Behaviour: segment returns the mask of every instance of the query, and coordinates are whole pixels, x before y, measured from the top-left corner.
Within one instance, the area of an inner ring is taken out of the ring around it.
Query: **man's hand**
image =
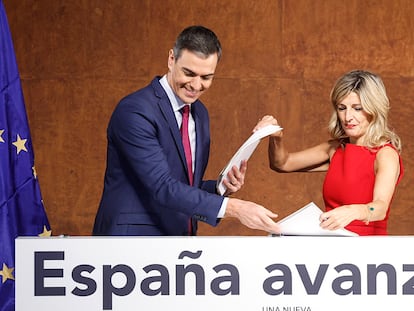
[[[227,196],[232,194],[236,192],[241,189],[244,184],[245,176],[247,169],[247,160],[243,160],[240,166],[240,169],[235,166],[232,167],[229,171],[227,175],[227,180],[226,177],[223,181],[223,183],[226,187],[226,191],[223,196]]]
[[[279,234],[280,230],[279,226],[272,218],[278,217],[278,215],[269,210],[262,206],[255,203],[234,198],[230,198],[228,202],[226,210],[225,217],[234,217],[238,218],[241,223],[246,226],[250,228],[264,231],[273,234]]]

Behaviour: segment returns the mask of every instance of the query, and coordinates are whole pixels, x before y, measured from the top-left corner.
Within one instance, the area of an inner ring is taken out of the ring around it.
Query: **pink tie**
[[[188,130],[189,114],[189,105],[185,105],[182,109],[182,123],[180,131],[185,153],[188,174],[189,180],[190,185],[193,185],[192,159],[192,155],[190,142]],[[188,225],[189,235],[193,235],[192,225],[192,221],[190,217]]]
[[[182,109],[182,116],[181,135],[184,148],[187,165],[188,174],[189,180],[190,185],[193,185],[193,181],[192,162],[192,155],[190,142],[188,130],[189,114],[189,105],[185,105]]]

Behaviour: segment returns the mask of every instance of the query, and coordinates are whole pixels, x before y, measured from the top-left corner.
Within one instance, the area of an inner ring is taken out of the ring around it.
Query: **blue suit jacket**
[[[107,151],[107,162],[102,199],[97,213],[93,230],[93,235],[189,235],[188,220],[193,218],[193,235],[196,230],[196,221],[200,220],[214,226],[218,223],[217,215],[224,198],[216,194],[216,181],[202,181],[208,161],[210,144],[209,112],[199,100],[191,105],[196,127],[196,143],[194,185],[189,185],[184,151],[178,125],[170,102],[159,81],[160,77],[156,77],[148,86],[129,95],[122,99],[115,109],[110,120],[107,131],[108,144]]]

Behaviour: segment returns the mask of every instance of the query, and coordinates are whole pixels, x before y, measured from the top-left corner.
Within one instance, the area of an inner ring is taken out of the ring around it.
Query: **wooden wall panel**
[[[314,1],[300,0],[290,1],[283,1],[282,43],[283,47],[283,57],[282,61],[287,74],[295,76],[301,74],[307,79],[330,80],[346,71],[356,68],[365,68],[386,76],[413,76],[414,60],[412,56],[412,48],[414,44],[414,33],[409,30],[414,28],[414,22],[411,16],[414,10],[414,2],[406,0],[391,1],[387,0],[369,1],[371,0],[335,1],[318,0]]]
[[[390,1],[386,0],[331,0],[264,0],[260,1],[240,0],[203,1],[199,0],[125,0],[121,1],[79,0],[72,1],[56,0],[4,0],[20,70],[36,158],[36,165],[43,196],[54,234],[89,235],[102,190],[106,151],[106,125],[114,107],[121,97],[147,84],[153,77],[166,73],[167,55],[179,31],[191,24],[202,24],[213,29],[221,40],[224,51],[213,86],[202,99],[210,110],[212,129],[212,150],[206,178],[215,178],[234,152],[249,135],[257,120],[264,114],[275,114],[285,129],[286,142],[291,150],[313,145],[326,138],[326,127],[330,114],[329,92],[336,79],[345,72],[358,67],[375,71],[383,77],[391,100],[391,121],[404,141],[403,157],[406,174],[397,192],[391,212],[390,234],[414,234],[414,227],[412,155],[414,151],[410,136],[414,94],[414,46],[413,23],[414,4],[409,0]],[[245,187],[235,196],[263,204],[283,217],[312,200],[323,207],[321,192],[324,173],[299,174],[278,174],[269,169],[267,159],[267,140],[263,140],[250,160]],[[235,220],[226,219],[216,228],[200,224],[200,235],[262,235],[266,233],[245,228]]]

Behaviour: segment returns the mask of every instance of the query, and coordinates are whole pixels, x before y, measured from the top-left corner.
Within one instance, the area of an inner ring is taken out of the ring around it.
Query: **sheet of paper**
[[[311,236],[358,236],[358,234],[345,229],[331,230],[327,230],[320,227],[320,223],[319,218],[322,213],[322,211],[315,203],[311,202],[292,214],[284,218],[277,223],[280,225],[281,231],[281,235]]]
[[[273,125],[268,125],[253,133],[237,151],[227,165],[223,169],[219,175],[217,182],[217,188],[220,195],[223,195],[227,189],[223,182],[224,179],[227,179],[227,174],[232,167],[235,166],[240,167],[242,160],[248,160],[253,153],[260,142],[262,138],[263,138],[279,131],[283,129],[279,126]]]

